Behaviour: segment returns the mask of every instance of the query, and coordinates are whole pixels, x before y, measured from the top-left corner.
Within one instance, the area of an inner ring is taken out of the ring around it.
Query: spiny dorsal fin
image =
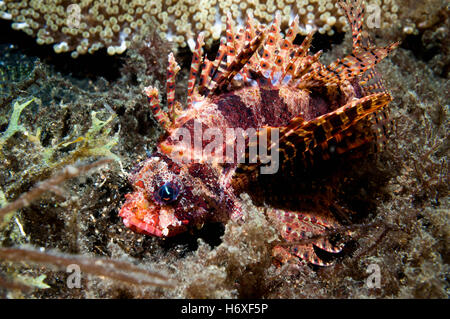
[[[391,51],[397,47],[399,43],[397,42],[386,47],[374,48],[366,50],[364,49],[349,55],[342,59],[339,59],[328,66],[324,66],[322,65],[316,69],[304,75],[299,83],[299,88],[305,88],[322,85],[329,85],[338,84],[346,80],[351,80],[356,77],[361,75],[368,70],[372,68],[380,61],[388,55]]]
[[[277,12],[273,21],[269,27],[268,34],[266,39],[262,48],[263,50],[262,57],[259,65],[261,73],[267,78],[272,78],[273,75],[277,70],[276,56],[280,50],[279,46],[281,37],[280,30],[281,14]]]
[[[368,33],[362,29],[365,7],[361,0],[347,0],[345,1],[340,1],[339,4],[345,13],[349,24],[352,30],[353,48],[353,52],[356,53],[362,49],[369,49],[375,47]],[[371,120],[376,137],[376,145],[379,150],[383,148],[386,142],[386,135],[390,131],[391,123],[389,119],[388,108],[383,108],[385,109],[376,112],[371,116]],[[359,83],[361,86],[365,95],[381,92],[387,92],[381,75],[377,71],[375,66],[367,71],[364,75],[361,75],[361,80]],[[393,44],[393,46],[397,46],[399,44]]]
[[[256,51],[262,42],[264,38],[264,32],[258,30],[254,33],[256,34],[255,38],[245,44],[245,45],[240,51],[230,65],[230,66],[218,74],[217,78],[214,82],[216,83],[211,88],[209,95],[215,94],[223,89],[227,85],[249,60]]]
[[[172,124],[171,120],[169,118],[166,113],[162,110],[160,106],[159,93],[157,89],[151,86],[144,88],[144,93],[147,97],[150,105],[150,109],[158,122],[167,132],[170,128]]]
[[[174,105],[175,97],[175,82],[176,76],[180,69],[180,68],[174,57],[173,53],[170,53],[168,58],[169,62],[169,65],[167,69],[167,78],[166,89],[168,108],[168,115],[171,121],[174,122],[175,116],[175,103]]]
[[[203,52],[202,48],[204,44],[204,36],[202,31],[198,36],[195,49],[194,50],[193,55],[188,82],[188,88],[187,103],[188,107],[191,107],[192,103],[192,98],[194,90],[197,74],[198,76],[199,69],[201,65],[203,56]]]
[[[219,69],[222,65],[222,61],[226,61],[226,57],[227,49],[226,40],[223,38],[221,38],[218,52],[214,61],[210,61],[210,60],[206,58],[204,59],[203,68],[200,77],[200,81],[198,89],[202,95],[207,96],[215,86],[216,80],[220,74]]]
[[[299,70],[304,64],[303,61],[309,51],[310,45],[315,31],[309,33],[303,41],[301,45],[297,47],[293,47],[293,39],[292,35],[295,29],[298,34],[298,28],[296,25],[296,20],[294,20],[293,23],[287,33],[285,41],[290,41],[290,48],[288,49],[288,53],[286,62],[280,82],[283,82],[286,78],[289,80],[298,76]],[[288,44],[284,41],[283,46],[285,46]],[[298,15],[296,18],[298,19]]]
[[[235,40],[235,33],[233,29],[232,21],[232,17],[230,12],[227,13],[226,29],[227,49],[227,67],[229,67],[235,58],[236,56],[236,52],[239,48]]]
[[[368,48],[364,44],[363,33],[362,29],[364,17],[365,7],[361,0],[347,0],[343,1],[338,2],[341,7],[344,11],[346,15],[347,19],[352,30],[353,50],[356,51],[362,48]]]

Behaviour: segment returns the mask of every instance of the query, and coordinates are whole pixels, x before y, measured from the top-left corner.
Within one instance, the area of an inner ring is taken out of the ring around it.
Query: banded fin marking
[[[169,65],[167,69],[167,78],[166,87],[167,95],[168,111],[168,115],[171,121],[174,122],[175,116],[175,106],[174,102],[175,98],[175,84],[176,74],[179,72],[180,68],[174,57],[173,53],[171,52],[168,57],[169,63]]]
[[[369,49],[350,54],[341,60],[337,60],[328,66],[322,66],[305,75],[301,79],[299,87],[301,88],[305,88],[322,85],[328,86],[334,84],[338,84],[346,80],[351,80],[356,77],[361,75],[368,70],[372,68],[380,61],[388,55],[391,51],[397,47],[399,43],[397,42],[386,47]]]
[[[347,19],[352,31],[353,49],[355,51],[361,48],[367,47],[367,43],[363,43],[364,38],[362,29],[365,10],[365,7],[361,0],[346,0],[337,2],[344,11],[346,15]]]
[[[247,41],[245,45],[239,52],[236,57],[227,69],[220,72],[217,77],[214,86],[212,86],[208,95],[216,94],[229,84],[234,77],[242,68],[248,61],[256,51],[262,42],[264,38],[264,33],[258,30],[254,39],[247,43]]]
[[[235,41],[235,34],[233,30],[232,19],[231,13],[229,11],[227,14],[226,29],[227,49],[227,67],[229,67],[235,58],[236,57],[236,53],[237,47]]]
[[[212,89],[216,84],[216,80],[220,74],[220,69],[222,66],[222,60],[226,65],[226,57],[227,49],[226,40],[223,38],[221,38],[219,48],[215,60],[211,61],[205,57],[204,62],[204,66],[201,73],[201,80],[198,91],[203,95],[206,96],[210,93]]]
[[[342,251],[343,247],[342,245],[340,246],[333,246],[327,238],[321,238],[314,242],[314,245],[323,250],[330,253],[338,253]]]
[[[311,60],[315,60],[311,62],[317,62],[318,58],[320,54],[315,58],[310,58],[306,55],[309,51],[310,46],[315,30],[307,35],[300,46],[294,47],[291,41],[291,46],[292,48],[288,54],[288,56],[293,56],[288,60],[286,61],[282,77],[281,78],[282,82],[288,74],[292,78],[296,78],[300,72],[300,68],[305,70],[307,63],[307,61],[304,62],[302,61],[305,57]],[[292,32],[293,34],[293,30],[288,30],[288,36]],[[293,28],[298,30],[294,24]],[[291,39],[292,37],[287,38]]]
[[[188,88],[187,103],[189,109],[192,105],[192,101],[195,84],[198,73],[202,62],[203,51],[204,39],[204,35],[202,31],[198,36],[195,49],[194,50],[191,65],[189,77],[188,82]]]
[[[279,49],[278,45],[281,38],[280,31],[281,14],[277,12],[273,21],[269,27],[267,38],[265,40],[263,46],[263,51],[262,56],[260,60],[259,67],[254,71],[260,71],[266,78],[270,78],[273,71],[276,53]]]
[[[387,105],[391,100],[391,96],[386,93],[376,93],[348,103],[334,111],[323,115],[310,121],[306,122],[300,117],[295,118],[286,126],[280,128],[278,143],[269,141],[267,154],[277,150],[280,154],[280,169],[291,169],[297,166],[294,164],[300,159],[312,158],[316,152],[321,152],[322,149],[328,149],[330,141],[334,141],[341,142],[343,133],[371,114]],[[258,176],[259,172],[258,169],[261,165],[261,161],[258,155],[256,161],[251,162],[249,156],[249,147],[246,147],[245,162],[237,167],[234,179],[233,185],[244,185]],[[274,128],[268,127],[263,133],[271,137],[270,130]],[[348,147],[357,147],[361,143],[349,144]],[[262,131],[258,131],[258,142],[260,139],[260,135]],[[358,142],[366,141],[361,139]]]
[[[150,105],[150,109],[153,114],[155,118],[158,122],[164,129],[168,131],[169,130],[172,123],[171,121],[165,112],[161,109],[160,104],[159,97],[159,93],[157,89],[151,86],[144,88],[144,93],[147,97]]]
[[[363,2],[359,0],[347,0],[345,1],[340,1],[339,4],[346,14],[347,20],[352,29],[353,51],[355,53],[362,49],[368,49],[374,47],[373,42],[366,31],[362,30],[363,21],[364,19],[365,7]],[[389,118],[388,109],[384,108],[383,110],[376,112],[371,116],[371,120],[376,137],[376,145],[380,151],[383,148],[386,142],[386,136],[390,131],[392,124],[391,120]],[[381,92],[387,92],[382,77],[378,72],[375,65],[363,75],[359,83],[363,89],[365,95]]]
[[[296,212],[270,208],[266,210],[266,214],[286,241],[288,245],[276,246],[275,253],[286,260],[296,256],[309,263],[321,266],[327,266],[331,265],[318,257],[314,250],[313,245],[330,253],[337,253],[341,251],[341,247],[336,247],[331,244],[326,237],[320,237],[321,234],[325,235],[328,230],[336,228],[340,226],[337,221],[331,213],[323,211],[313,212]],[[311,241],[306,243],[302,244],[302,240]],[[314,236],[320,236],[316,239],[313,239]]]

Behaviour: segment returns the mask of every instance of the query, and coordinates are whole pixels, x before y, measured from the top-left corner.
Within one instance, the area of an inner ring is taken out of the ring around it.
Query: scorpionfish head
[[[126,195],[126,200],[119,213],[123,220],[125,226],[137,232],[160,237],[169,237],[187,230],[189,226],[202,226],[210,207],[205,200],[205,194],[202,194],[203,185],[194,184],[189,167],[185,165],[179,165],[163,154],[155,153],[149,158],[142,162],[138,171],[130,176],[130,181],[135,191]]]

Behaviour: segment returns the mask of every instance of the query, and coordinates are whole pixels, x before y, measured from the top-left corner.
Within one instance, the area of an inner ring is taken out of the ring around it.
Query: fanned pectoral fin
[[[273,259],[277,260],[283,264],[290,262],[295,264],[299,262],[299,259],[307,263],[312,264],[319,266],[330,266],[334,264],[332,263],[326,262],[317,256],[312,245],[288,245],[286,246],[278,245],[273,248],[272,253]]]
[[[281,134],[279,146],[280,158],[280,167],[285,163],[281,162],[291,161],[298,158],[305,159],[307,155],[315,155],[323,153],[323,159],[328,159],[330,142],[339,146],[349,133],[353,134],[354,141],[346,146],[339,154],[349,150],[368,142],[373,134],[367,129],[370,132],[358,132],[356,128],[366,128],[362,125],[356,125],[364,119],[387,105],[391,100],[390,94],[384,93],[376,93],[357,100],[352,101],[332,112],[323,115],[313,120],[306,122],[302,122],[297,126],[289,124],[290,129]],[[357,131],[352,132],[353,128]]]
[[[237,73],[241,71],[246,64],[256,51],[262,42],[264,38],[264,32],[257,30],[255,38],[247,42],[243,47],[237,54],[235,58],[224,68],[220,71],[214,80],[214,83],[211,88],[209,95],[217,94],[224,88],[228,85]]]
[[[274,257],[283,263],[299,258],[309,263],[321,266],[327,266],[332,264],[323,260],[315,254],[314,246],[330,253],[339,253],[342,249],[341,245],[338,247],[331,244],[327,237],[327,231],[340,226],[332,214],[328,212],[300,212],[288,211],[277,209],[267,209],[267,216],[279,231],[281,236],[287,243],[274,247],[273,251]]]
[[[386,92],[377,93],[349,102],[336,110],[323,115],[310,121],[304,121],[301,117],[293,118],[287,126],[279,128],[279,141],[271,141],[267,154],[278,151],[279,168],[285,172],[293,174],[299,163],[309,166],[314,158],[321,157],[326,161],[332,154],[341,154],[360,146],[372,140],[375,136],[370,125],[363,125],[365,120],[375,112],[383,109],[391,100],[391,96]],[[235,186],[243,185],[258,176],[262,161],[256,153],[256,161],[250,162],[249,148],[247,148],[244,163],[238,165],[233,181]]]

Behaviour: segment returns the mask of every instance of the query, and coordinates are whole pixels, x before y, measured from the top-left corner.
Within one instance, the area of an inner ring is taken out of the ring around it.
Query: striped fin
[[[318,60],[322,52],[320,51],[312,56],[307,55],[314,32],[309,33],[301,45],[293,49],[289,54],[281,77],[280,82],[288,83],[292,80],[296,79],[308,71],[313,64],[318,62]],[[292,56],[292,58],[289,57]]]
[[[226,29],[227,49],[227,67],[229,67],[235,58],[236,56],[236,51],[238,47],[236,46],[235,39],[235,34],[233,30],[232,21],[232,17],[230,12],[228,12],[227,15]]]
[[[319,64],[309,72],[297,72],[302,70],[297,66],[296,76],[303,74],[297,86],[299,88],[308,88],[318,86],[327,85],[326,86],[339,84],[347,80],[351,80],[356,77],[361,76],[367,71],[372,69],[380,60],[384,58],[394,49],[400,44],[394,43],[385,47],[377,48],[372,46],[368,33],[362,30],[364,14],[364,4],[359,0],[348,0],[339,2],[347,17],[348,22],[352,29],[353,47],[353,53],[327,66]],[[382,82],[378,81],[370,86],[368,90],[375,90],[383,87]],[[290,70],[295,69],[291,65]]]
[[[314,35],[316,31],[314,30],[315,31],[311,31],[305,38],[302,43],[299,47],[297,51],[295,52],[295,56],[296,58],[300,57],[304,57],[308,54],[313,38]]]
[[[278,13],[270,26],[268,36],[262,47],[262,51],[253,57],[251,62],[258,62],[252,64],[253,71],[262,74],[262,76],[270,81],[272,85],[277,85],[281,83],[288,84],[292,79],[296,79],[299,75],[307,72],[312,65],[317,62],[321,52],[313,56],[307,56],[314,32],[311,32],[304,40],[300,46],[292,44],[299,30],[298,21],[298,15],[294,18],[284,38],[281,37],[280,26],[281,17]],[[260,81],[262,86],[266,81]],[[258,56],[258,61],[252,61],[257,59]]]
[[[209,93],[209,95],[216,94],[220,91],[227,85],[249,60],[256,51],[262,42],[264,38],[264,32],[257,30],[256,35],[251,41],[247,41],[244,47],[239,52],[236,57],[227,69],[219,73],[216,80]]]
[[[273,51],[271,52],[272,58],[272,66],[270,74],[270,78],[273,84],[277,83],[281,77],[285,67],[285,64],[288,63],[288,50],[292,47],[292,43],[288,40],[281,37],[280,22],[281,24],[281,13],[277,12],[274,20],[269,30],[269,36],[266,41],[269,45],[272,40],[270,39],[273,35],[275,44],[268,47]],[[295,28],[295,22],[294,25]]]
[[[341,146],[343,152],[361,145],[373,136],[371,130],[366,130],[361,138],[351,143],[346,140],[342,142],[345,133],[359,122],[387,105],[391,100],[391,96],[387,93],[376,93],[350,102],[332,112],[323,115],[310,121],[306,122],[301,118],[295,118],[285,127],[280,128],[278,143],[272,142],[268,148],[267,154],[271,154],[274,150],[279,152],[280,169],[284,171],[293,173],[292,170],[296,168],[296,164],[299,160],[305,164],[309,164],[304,160],[309,160],[319,154],[323,156],[323,159],[327,159],[328,155],[322,150],[328,150],[331,143],[337,147]],[[254,162],[258,164],[250,164],[249,153],[247,147],[245,157],[245,163],[239,164],[235,173],[233,184],[237,186],[244,185],[260,174],[258,169],[261,165],[261,161],[259,157]],[[262,132],[258,132],[258,142],[260,139],[259,134]]]
[[[219,49],[216,56],[215,60],[211,61],[206,58],[204,60],[204,66],[201,73],[199,87],[198,86],[199,91],[202,95],[207,96],[215,86],[216,80],[220,73],[219,67],[220,69],[223,64],[226,64],[226,60],[227,46],[225,38],[221,38]]]
[[[277,245],[273,247],[272,252],[272,257],[281,264],[288,264],[286,263],[298,264],[298,258],[290,253],[289,251],[289,247],[281,246],[282,245]]]
[[[363,93],[366,95],[374,93],[383,92],[387,92],[386,88],[385,87],[383,79],[379,72],[375,69],[377,68],[372,68],[363,76],[362,80],[358,81],[363,90]]]
[[[289,65],[299,57],[295,54],[305,50],[303,46],[296,48],[293,43],[296,35],[299,31],[298,23],[299,19],[297,15],[292,22],[288,30],[284,39],[279,39],[278,41],[277,48],[274,52],[275,56],[273,60],[272,71],[270,75],[272,85],[276,85],[280,83],[285,79],[286,73]],[[291,54],[293,56],[291,59]]]
[[[167,95],[168,111],[168,115],[171,121],[173,122],[175,118],[175,106],[174,102],[175,98],[175,82],[176,74],[179,72],[180,68],[176,61],[172,52],[169,55],[168,59],[169,61],[169,65],[167,71],[167,81],[166,85]]]
[[[337,253],[341,251],[341,247],[336,247],[332,245],[326,237],[320,237],[322,235],[325,235],[328,230],[341,226],[330,212],[323,211],[311,212],[301,212],[289,211],[270,208],[266,210],[267,216],[272,222],[288,245],[281,248],[277,248],[277,253],[282,255],[284,259],[290,259],[289,255],[298,257],[309,263],[321,266],[328,266],[332,264],[326,263],[317,256],[312,245],[331,253]],[[310,239],[310,242],[303,243],[300,242]],[[315,235],[320,238],[312,239]]]
[[[353,52],[356,53],[362,49],[367,49],[373,47],[373,42],[366,31],[362,30],[365,9],[364,7],[364,3],[358,0],[348,0],[339,2],[339,4],[345,13],[348,21],[352,29],[353,47]],[[390,131],[392,124],[391,120],[389,119],[388,108],[383,108],[385,109],[376,112],[371,116],[372,128],[375,133],[376,145],[379,150],[383,149],[386,143],[386,136]],[[373,67],[364,74],[359,82],[365,95],[381,92],[387,92],[382,77],[376,69],[376,67]],[[393,46],[397,46],[399,44],[393,44]]]
[[[371,130],[374,132],[376,143],[375,147],[376,147],[375,151],[381,151],[386,146],[387,140],[387,136],[390,134],[392,126],[392,121],[389,116],[389,108],[387,107],[378,111],[371,115],[370,120],[372,124]],[[369,70],[363,79],[359,82],[361,87],[363,90],[363,94],[368,95],[375,93],[382,92],[387,92],[385,87],[381,76],[375,68]]]
[[[364,118],[387,105],[391,100],[391,96],[386,93],[379,93],[361,98],[350,102],[334,111],[321,116],[308,122],[304,122],[300,121],[296,127],[297,119],[293,120],[294,125],[290,125],[280,130],[280,150],[282,147],[282,142],[287,141],[296,142],[305,138],[309,143],[304,145],[304,152],[310,151],[314,148],[324,143],[343,132],[348,128],[351,127]]]
[[[373,140],[374,138],[374,134],[371,128],[370,117],[373,115],[368,115],[367,120],[363,120],[353,126],[351,126],[341,132],[342,133],[337,134],[327,141],[327,143],[323,143],[313,152],[315,156],[319,155],[319,158],[326,160],[330,159],[334,154],[342,154],[359,147]],[[310,161],[314,161],[314,158],[310,158]]]
[[[241,27],[240,27],[238,31],[234,36],[236,48],[239,50],[240,48],[244,47],[247,38],[251,39],[249,41],[254,38],[254,33],[250,30],[251,26],[251,25],[248,21],[245,29]],[[247,20],[247,22],[250,18],[250,15],[248,15]]]
[[[169,131],[172,122],[171,121],[165,112],[161,109],[160,104],[159,97],[159,93],[157,89],[151,86],[144,88],[144,93],[147,97],[150,105],[150,108],[154,116],[160,125],[167,131]]]
[[[221,39],[221,43],[215,60],[211,61],[205,59],[201,75],[199,87],[199,92],[206,96],[210,95],[219,90],[223,89],[229,83],[238,72],[247,83],[249,76],[248,70],[250,62],[249,61],[253,54],[259,46],[263,37],[263,32],[256,30],[255,23],[250,13],[247,17],[246,29],[240,28],[237,33],[233,32],[232,19],[230,12],[227,16],[226,39]]]
[[[299,258],[306,263],[313,264],[319,266],[324,266],[324,267],[333,265],[333,263],[328,263],[319,258],[316,254],[314,250],[312,245],[276,245],[272,250],[272,254],[273,258],[282,264],[292,263],[293,264],[299,264]]]
[[[351,127],[374,112],[386,106],[391,100],[391,96],[386,93],[377,93],[350,102],[334,111],[323,115],[306,123],[301,122],[298,126],[291,127],[289,124],[287,128],[280,131],[280,152],[283,151],[283,144],[290,145],[295,145],[294,155],[299,151],[304,154],[307,152],[312,153],[317,146],[328,149],[328,141],[334,138],[338,138],[347,129]],[[289,158],[289,152],[286,152],[287,158]]]
[[[280,52],[276,59],[282,58],[283,64],[279,67],[280,69],[281,75],[277,81],[273,83],[274,85],[282,82],[285,78],[289,69],[289,66],[293,64],[292,60],[295,60],[295,54],[291,59],[291,52],[296,52],[296,50],[293,46],[293,42],[296,35],[299,31],[298,23],[299,19],[298,14],[292,22],[286,34],[285,39],[282,40],[280,46]],[[300,48],[296,49],[300,51]]]
[[[347,20],[352,29],[353,49],[353,54],[356,55],[361,51],[368,50],[375,47],[368,33],[362,29],[364,17],[364,3],[359,0],[347,0],[345,1],[340,1],[339,4],[346,14]],[[368,70],[365,74],[361,76],[360,85],[363,86],[366,95],[378,92],[386,91],[381,75],[376,70],[374,66]],[[399,44],[392,44],[393,48],[397,47]]]
[[[380,61],[388,55],[391,51],[397,47],[399,43],[397,42],[386,47],[369,49],[350,54],[341,60],[337,60],[328,66],[322,66],[307,74],[306,74],[301,78],[300,87],[306,88],[315,86],[324,85],[338,84],[345,80],[351,80],[357,76],[361,75],[368,70],[372,68]]]
[[[227,39],[227,68],[231,68],[231,64],[236,58],[236,54],[240,52],[244,48],[246,44],[250,43],[256,36],[256,31],[255,22],[251,13],[252,12],[248,12],[245,27],[245,29],[241,27],[237,33],[234,32],[232,24],[232,18],[230,13],[227,14],[227,29],[226,33]],[[257,60],[257,54],[254,54],[241,69],[238,73],[240,76],[238,80],[242,81],[242,83],[248,83],[250,77],[249,72],[249,68],[252,68],[252,66]]]
[[[274,70],[274,63],[276,55],[275,51],[279,51],[279,42],[281,38],[280,32],[280,28],[281,16],[279,12],[277,12],[273,21],[269,28],[268,34],[263,46],[263,50],[259,65],[259,71],[267,78],[271,78]]]
[[[196,80],[202,60],[203,53],[204,37],[203,33],[201,32],[198,36],[196,46],[194,50],[193,55],[188,82],[188,88],[187,103],[188,107],[191,107],[192,103],[192,98]]]
[[[275,51],[279,49],[279,44],[281,39],[280,26],[281,20],[281,16],[280,12],[277,11],[274,19],[268,30],[268,35],[265,41],[264,46],[267,50],[269,50],[271,56],[274,56]]]
[[[202,64],[201,72],[198,87],[199,92],[201,92],[206,88],[209,83],[210,79],[214,73],[216,71],[215,70],[213,66],[213,61],[209,60],[206,56]]]
[[[347,19],[352,30],[353,48],[354,52],[361,48],[367,48],[367,43],[363,43],[363,33],[362,29],[365,9],[364,3],[360,0],[346,0],[344,1],[340,1],[338,2],[341,7],[344,11],[346,15]]]
[[[256,37],[256,30],[259,25],[253,18],[252,12],[250,10],[247,15],[245,30],[241,30],[243,34],[242,42],[241,42],[239,47],[243,47],[245,41],[249,41]],[[246,65],[244,65],[240,73],[243,78],[243,83],[248,83],[250,78],[249,69],[254,69],[259,63],[259,54],[254,54],[250,59]],[[240,36],[238,34],[236,37]]]
[[[290,247],[290,252],[295,255],[309,263],[312,264],[325,267],[334,265],[332,264],[334,263],[327,263],[317,256],[312,245],[294,245]]]
[[[386,145],[387,141],[387,136],[391,133],[392,127],[392,121],[389,116],[389,109],[385,108],[374,113],[371,120],[372,124],[372,129],[374,132],[376,141],[376,145],[377,149],[374,151],[380,151],[384,149]]]
[[[312,56],[306,56],[295,61],[294,66],[292,77],[295,80],[297,80],[297,83],[301,83],[302,79],[302,78],[305,74],[309,74],[315,72],[312,70],[314,70],[320,67],[319,59],[322,53],[322,51],[318,52]]]
[[[291,44],[294,42],[295,38],[299,31],[299,17],[300,16],[296,15],[291,23],[290,27],[289,28],[286,33],[285,38]]]
[[[343,245],[337,246],[332,245],[328,239],[326,238],[321,238],[314,242],[314,245],[321,249],[330,253],[338,253],[342,251],[343,247]]]

